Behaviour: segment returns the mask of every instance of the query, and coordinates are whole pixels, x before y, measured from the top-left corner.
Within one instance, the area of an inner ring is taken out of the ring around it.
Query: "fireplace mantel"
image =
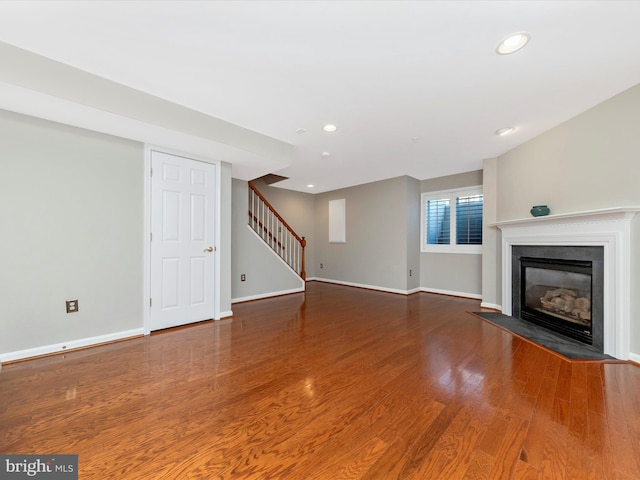
[[[617,207],[610,208],[569,213],[557,214],[538,217],[534,217],[496,222],[489,225],[498,227],[503,230],[512,226],[521,225],[557,225],[565,223],[572,224],[577,223],[598,222],[616,220],[625,220],[630,221],[636,213],[640,212],[640,207]]]
[[[623,360],[628,360],[630,355],[631,286],[631,221],[636,213],[640,212],[640,207],[619,207],[564,214],[560,214],[497,222],[489,226],[499,227],[502,232],[502,293],[503,313],[510,316],[512,312],[511,296],[511,267],[512,246],[520,245],[604,246],[604,353]]]

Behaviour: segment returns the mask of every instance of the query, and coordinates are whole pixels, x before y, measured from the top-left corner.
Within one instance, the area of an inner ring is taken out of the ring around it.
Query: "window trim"
[[[457,197],[477,195],[483,194],[483,189],[482,185],[468,187],[436,191],[425,192],[421,193],[421,199],[420,244],[422,253],[447,253],[470,254],[482,254],[482,244],[478,245],[436,244],[427,244],[426,231],[426,202],[429,200],[436,200],[449,199],[450,205],[450,239],[455,242],[456,236],[456,220],[457,214],[455,206]],[[484,218],[484,199],[483,201],[483,220]]]

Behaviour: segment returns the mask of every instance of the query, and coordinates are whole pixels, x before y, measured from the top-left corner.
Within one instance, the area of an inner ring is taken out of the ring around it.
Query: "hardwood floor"
[[[422,293],[404,296],[313,282],[309,282],[307,293],[234,305],[234,319],[204,323],[100,347],[3,366],[0,375],[0,453],[79,453],[80,479],[404,479],[640,479],[640,368],[631,364],[570,362],[509,334],[467,312],[480,310],[478,301]]]

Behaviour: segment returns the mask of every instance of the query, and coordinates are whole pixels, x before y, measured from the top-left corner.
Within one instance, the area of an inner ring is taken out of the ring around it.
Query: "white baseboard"
[[[481,305],[482,308],[487,308],[499,311],[500,312],[502,312],[502,306],[500,305],[490,303],[482,302]]]
[[[349,282],[335,280],[315,277],[314,280],[322,282],[354,287],[367,289],[385,292],[392,293],[407,295],[409,291],[385,287]]]
[[[322,282],[335,284],[355,287],[398,294],[407,295],[420,292],[433,293],[466,298],[475,299],[482,299],[481,295],[462,292],[458,292],[420,287],[408,290],[404,290],[377,286],[372,285],[355,283],[317,277],[314,277],[306,280],[309,281],[313,280]]]
[[[19,360],[51,354],[64,352],[86,347],[93,346],[143,335],[143,328],[129,330],[103,335],[64,342],[11,352],[0,354],[0,363]]]
[[[640,364],[640,356],[639,354],[631,353],[629,355],[629,360],[638,364]]]
[[[419,290],[427,293],[431,293],[452,296],[466,298],[479,300],[483,299],[481,294],[476,294],[464,292],[453,291],[437,289],[429,288],[422,288]]]
[[[230,311],[220,312],[220,319],[230,317],[234,316],[233,315],[233,311],[229,310]]]
[[[272,292],[243,297],[236,298],[231,300],[231,303],[239,303],[248,301],[261,299],[268,298],[290,294],[304,292],[306,288],[302,287],[283,291]]]

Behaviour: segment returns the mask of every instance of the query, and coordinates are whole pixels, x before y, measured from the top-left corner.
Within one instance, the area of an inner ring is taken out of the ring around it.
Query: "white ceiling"
[[[639,1],[361,1],[142,1],[0,2],[0,40],[105,78],[294,145],[292,164],[275,173],[291,178],[276,185],[285,188],[316,193],[402,175],[423,179],[480,169],[484,158],[497,156],[626,89],[640,82]],[[507,34],[523,30],[531,32],[531,42],[523,51],[502,57],[495,53],[496,44]],[[515,125],[518,131],[507,137],[496,137],[494,130]],[[325,123],[335,123],[339,130],[331,135],[321,131]]]

